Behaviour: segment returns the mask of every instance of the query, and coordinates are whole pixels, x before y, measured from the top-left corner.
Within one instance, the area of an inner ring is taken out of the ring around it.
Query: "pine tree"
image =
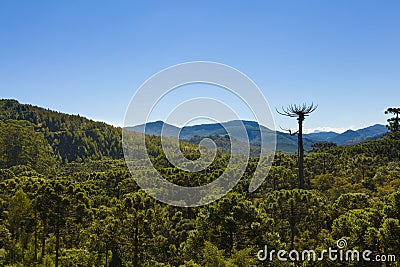
[[[390,131],[394,132],[398,132],[400,129],[400,120],[399,116],[400,112],[400,108],[388,108],[385,112],[385,114],[392,114],[396,116],[391,118],[390,117],[387,121],[388,123],[387,127]]]
[[[282,112],[277,111],[279,114],[290,117],[297,117],[298,123],[298,130],[294,134],[289,130],[290,135],[298,134],[298,171],[299,189],[304,189],[305,185],[304,180],[304,157],[303,134],[303,122],[306,116],[309,116],[309,114],[316,110],[317,106],[315,107],[313,103],[308,106],[304,103],[303,105],[291,105],[287,108],[282,108]]]

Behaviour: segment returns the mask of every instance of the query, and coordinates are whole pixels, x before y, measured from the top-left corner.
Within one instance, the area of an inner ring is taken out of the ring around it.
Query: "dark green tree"
[[[298,247],[306,247],[313,244],[300,244],[305,242],[312,243],[317,237],[317,236],[322,230],[327,228],[326,224],[327,220],[326,209],[326,201],[316,193],[310,190],[303,190],[295,189],[293,190],[284,190],[274,191],[268,194],[261,205],[261,209],[265,211],[270,217],[274,219],[275,225],[275,230],[278,232],[282,242],[289,244],[291,249],[295,248],[295,241],[298,240]],[[300,242],[301,239],[306,240]]]
[[[288,129],[290,135],[294,135],[297,134],[298,138],[298,173],[299,189],[304,189],[305,185],[304,176],[304,157],[303,134],[303,122],[305,118],[311,113],[316,110],[317,106],[315,107],[313,103],[308,106],[304,103],[303,105],[290,105],[289,107],[285,108],[282,107],[282,112],[276,110],[279,114],[290,117],[297,117],[298,123],[298,131],[293,133]]]
[[[337,144],[333,142],[320,141],[311,145],[312,149],[311,151],[314,152],[318,152],[332,148],[337,147]]]
[[[82,224],[84,219],[88,217],[89,204],[84,191],[78,187],[80,186],[70,181],[57,180],[45,182],[39,190],[36,202],[39,215],[42,221],[43,228],[42,247],[42,257],[44,256],[45,240],[47,234],[52,233],[55,237],[55,267],[60,266],[59,260],[60,258],[61,240],[66,231],[65,230],[68,225],[72,223],[78,224]],[[74,234],[69,234],[70,238]]]
[[[391,114],[395,115],[394,117],[390,118],[387,120],[388,124],[387,127],[390,131],[394,132],[398,132],[400,129],[400,120],[399,116],[400,112],[400,108],[388,108],[385,112],[385,114]]]
[[[8,220],[10,224],[10,231],[13,238],[14,248],[18,241],[22,245],[22,256],[27,246],[29,240],[28,235],[32,227],[33,217],[31,200],[29,198],[21,188],[15,194],[10,200],[8,212]]]
[[[7,168],[18,165],[25,165],[35,170],[40,173],[48,173],[54,165],[55,161],[53,151],[42,133],[35,131],[34,125],[26,121],[20,121],[8,120],[4,122],[0,120],[0,168]]]

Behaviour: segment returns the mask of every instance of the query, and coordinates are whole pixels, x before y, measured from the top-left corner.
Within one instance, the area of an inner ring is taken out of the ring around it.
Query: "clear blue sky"
[[[320,127],[343,128],[358,128],[377,123],[386,123],[386,116],[382,113],[388,106],[400,106],[400,1],[354,1],[346,0],[324,1],[104,1],[35,1],[2,0],[0,4],[0,98],[14,98],[20,101],[68,113],[78,114],[117,125],[122,125],[125,110],[136,89],[149,77],[162,69],[178,63],[196,60],[214,61],[224,63],[240,70],[254,80],[264,93],[272,108],[288,104],[314,101],[320,108],[306,120],[305,127],[311,130]],[[274,111],[277,126],[294,126],[296,121],[280,117]]]

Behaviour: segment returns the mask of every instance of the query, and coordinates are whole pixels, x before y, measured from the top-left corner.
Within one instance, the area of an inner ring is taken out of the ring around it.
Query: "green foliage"
[[[96,255],[92,254],[88,251],[83,249],[66,249],[62,251],[62,255],[60,258],[61,263],[62,261],[62,266],[74,266],[79,267],[94,266],[94,259]]]
[[[400,120],[399,116],[400,112],[400,108],[388,108],[385,112],[385,114],[391,114],[395,115],[394,117],[390,118],[387,120],[388,124],[387,127],[390,131],[394,132],[398,132],[400,129]]]
[[[51,145],[56,156],[61,160],[65,162],[80,160],[88,158],[95,159],[99,159],[105,157],[110,157],[115,159],[123,157],[121,138],[121,129],[113,127],[101,122],[96,122],[77,115],[69,115],[48,110],[31,105],[21,104],[14,100],[0,100],[0,121],[10,120],[29,121],[35,126],[35,130],[43,133],[47,141]],[[14,140],[10,137],[9,141]]]
[[[311,146],[312,148],[312,152],[318,152],[329,149],[335,147],[337,147],[337,144],[333,142],[329,142],[319,141],[321,142],[317,142]]]
[[[340,216],[333,222],[332,229],[332,235],[335,239],[344,238],[349,241],[349,246],[360,250],[364,250],[368,249],[377,251],[377,234],[379,227],[381,224],[381,216],[378,210],[374,209],[354,209],[356,210],[351,210]]]
[[[8,120],[6,121],[0,121],[0,168],[7,168],[18,165],[25,165],[41,173],[48,173],[55,163],[52,149],[48,144],[42,133],[35,131],[34,125],[25,121],[16,121]]]
[[[5,249],[3,248],[7,248],[10,244],[11,238],[11,234],[8,229],[5,225],[0,225],[0,248],[4,249],[3,250],[3,257],[5,257]]]
[[[382,138],[347,147],[322,145],[304,157],[305,189],[297,189],[297,160],[295,155],[277,153],[265,182],[256,192],[249,193],[247,189],[259,160],[258,156],[250,158],[244,176],[236,187],[224,197],[206,206],[195,208],[177,208],[157,202],[140,189],[118,153],[120,146],[120,129],[87,120],[78,116],[69,116],[10,101],[0,101],[0,145],[0,256],[0,266],[238,266],[294,266],[292,262],[259,262],[256,253],[267,244],[269,250],[312,249],[320,250],[336,246],[336,239],[346,238],[349,248],[369,249],[376,253],[394,254],[399,258],[400,211],[400,137],[392,132]],[[147,136],[146,141],[151,159],[160,174],[171,182],[187,186],[195,186],[209,183],[226,170],[230,157],[220,150],[211,165],[199,172],[187,172],[170,165],[161,147],[161,139],[156,136]],[[198,159],[200,150],[197,145],[182,142],[179,147],[187,159]],[[336,266],[358,266],[354,263],[343,262]],[[304,262],[301,266],[314,266],[313,262]],[[216,138],[217,142],[226,143],[225,138]],[[58,155],[64,160],[55,165]],[[334,265],[331,261],[321,265]]]

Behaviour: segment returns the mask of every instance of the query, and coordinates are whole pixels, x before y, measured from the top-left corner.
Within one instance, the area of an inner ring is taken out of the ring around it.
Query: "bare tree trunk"
[[[37,212],[35,208],[34,213],[34,259],[36,263],[38,259],[37,254],[38,256],[38,247],[37,243],[38,241],[37,224]]]
[[[106,261],[105,266],[108,267],[108,243],[106,243]]]
[[[137,217],[135,220],[134,238],[134,256],[133,260],[134,266],[139,266],[139,227]]]
[[[57,222],[56,229],[56,234],[55,232],[56,238],[56,246],[55,251],[56,249],[55,253],[56,251],[55,260],[55,267],[58,267],[59,265],[59,258],[60,242],[60,229],[59,222]]]
[[[294,210],[293,204],[291,201],[290,203],[290,217],[289,221],[290,229],[290,249],[293,250],[294,248],[295,229],[295,225]]]
[[[298,135],[298,173],[299,185],[299,189],[304,189],[304,183],[305,185],[304,178],[304,150],[302,132],[302,125],[304,118],[303,116],[299,116],[298,121],[299,126]]]
[[[41,254],[41,259],[43,259],[45,255],[45,249],[46,241],[47,225],[46,220],[43,220],[43,231],[41,243],[42,243]]]
[[[276,188],[276,178],[274,175],[273,180],[273,189],[275,192]]]

